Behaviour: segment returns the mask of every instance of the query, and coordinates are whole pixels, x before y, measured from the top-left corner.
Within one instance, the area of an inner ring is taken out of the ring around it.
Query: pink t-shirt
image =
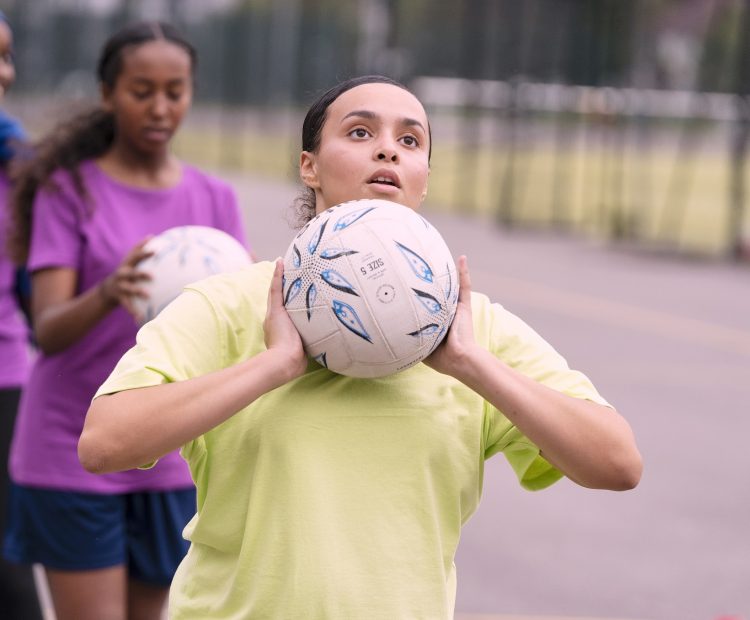
[[[234,191],[225,183],[184,164],[181,182],[171,189],[147,190],[125,185],[109,177],[92,160],[81,164],[80,173],[91,200],[85,202],[77,193],[69,174],[59,171],[53,177],[60,190],[44,189],[38,194],[34,207],[32,238],[28,267],[31,272],[50,267],[72,267],[78,272],[77,294],[87,290],[112,272],[131,248],[149,234],[157,234],[176,225],[204,225],[221,229],[246,244],[241,216]],[[123,354],[134,344],[137,330],[133,318],[119,306],[95,326],[80,340],[60,353],[39,356],[35,362],[20,404],[10,456],[10,474],[13,481],[28,486],[98,493],[116,493],[183,488],[193,485],[186,464],[176,452],[161,458],[155,468],[94,476],[83,469],[77,458],[77,443],[91,399]]]
[[[28,343],[28,329],[19,308],[14,294],[15,280],[15,268],[8,257],[6,251],[7,228],[10,223],[10,208],[8,204],[9,184],[6,174],[0,170],[0,389],[22,387],[28,375],[30,363]]]

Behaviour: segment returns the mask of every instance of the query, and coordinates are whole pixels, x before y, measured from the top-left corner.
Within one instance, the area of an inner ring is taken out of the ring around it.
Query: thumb
[[[271,284],[269,288],[268,299],[268,305],[276,307],[283,305],[283,300],[282,279],[284,267],[283,263],[283,259],[279,257],[275,262],[274,272],[272,278]]]

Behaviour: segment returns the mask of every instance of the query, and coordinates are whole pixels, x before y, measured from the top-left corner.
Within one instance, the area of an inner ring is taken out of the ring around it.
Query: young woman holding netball
[[[459,258],[460,290],[457,314],[445,340],[425,362],[383,379],[358,379],[334,374],[306,358],[300,339],[282,305],[282,261],[255,264],[238,274],[214,277],[191,288],[139,334],[139,343],[123,357],[92,403],[79,445],[79,457],[89,471],[103,472],[148,466],[178,447],[190,465],[198,490],[198,513],[185,531],[192,544],[176,575],[170,592],[170,618],[279,618],[336,619],[453,618],[456,582],[454,557],[462,525],[477,507],[481,493],[484,460],[502,451],[526,488],[541,489],[565,475],[585,487],[623,490],[637,485],[642,463],[629,425],[597,392],[585,376],[569,368],[564,359],[518,318],[471,289],[466,257]],[[412,93],[386,77],[368,76],[341,83],[321,96],[310,109],[304,123],[300,173],[307,192],[308,217],[348,200],[381,197],[418,210],[427,189],[431,132],[424,108]]]

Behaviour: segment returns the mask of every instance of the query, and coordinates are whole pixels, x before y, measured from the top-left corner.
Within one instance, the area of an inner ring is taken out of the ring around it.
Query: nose
[[[398,155],[395,149],[390,147],[382,146],[376,150],[376,158],[380,161],[390,161],[394,163],[398,162]]]
[[[153,102],[151,108],[151,112],[154,116],[159,117],[164,116],[167,112],[169,106],[167,97],[161,93],[157,93],[154,97]]]

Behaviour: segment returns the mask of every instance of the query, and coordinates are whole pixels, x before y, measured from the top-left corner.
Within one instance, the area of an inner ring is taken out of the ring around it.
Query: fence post
[[[750,52],[750,38],[747,33],[750,26],[750,2],[746,0],[743,4],[743,13],[738,35],[739,39],[737,47],[738,52],[734,86],[737,118],[731,141],[730,198],[728,224],[728,235],[730,252],[732,257],[740,259],[747,249],[743,237],[743,227],[745,207],[745,168],[747,157],[748,141],[750,137],[750,102],[748,98],[750,94],[750,62],[747,57]]]

